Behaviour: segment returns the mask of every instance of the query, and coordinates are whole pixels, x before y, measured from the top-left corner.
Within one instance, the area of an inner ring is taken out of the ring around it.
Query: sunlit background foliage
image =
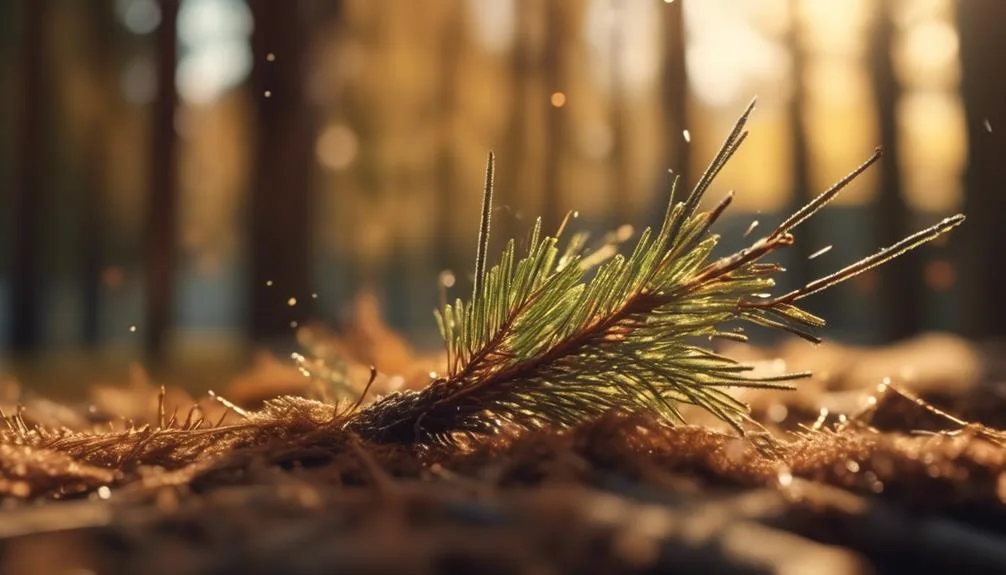
[[[0,346],[20,350],[68,351],[86,349],[137,357],[142,349],[169,356],[242,353],[250,342],[282,339],[312,316],[338,324],[355,292],[376,289],[390,323],[423,345],[436,345],[432,317],[440,271],[453,269],[459,287],[467,285],[475,243],[482,164],[489,148],[499,155],[497,238],[524,233],[535,214],[553,226],[567,209],[579,209],[579,226],[595,230],[656,223],[673,170],[693,182],[751,96],[760,98],[746,147],[723,173],[711,198],[736,189],[732,219],[723,226],[724,245],[736,248],[753,220],[768,229],[786,210],[848,172],[881,144],[893,149],[882,169],[868,172],[800,238],[803,247],[783,261],[798,278],[840,266],[909,231],[965,208],[965,198],[998,191],[965,187],[969,137],[992,139],[996,110],[975,110],[967,121],[961,66],[969,57],[996,74],[993,55],[962,54],[958,5],[954,0],[550,0],[360,0],[283,2],[280,10],[259,0],[21,0],[0,5],[0,190],[0,235]],[[887,279],[870,274],[810,304],[831,321],[828,337],[861,342],[888,340],[926,329],[989,332],[965,305],[979,296],[967,289],[956,242],[927,248],[914,260],[896,264]],[[150,241],[150,197],[171,195],[177,215],[161,243]],[[18,280],[39,291],[30,320],[39,326],[28,342],[16,328]],[[19,280],[13,246],[33,238],[37,278]],[[160,82],[172,76],[177,90],[170,130],[155,120],[165,97]],[[152,297],[148,279],[152,261],[169,261],[171,288]],[[19,197],[45,198],[32,225],[17,227]],[[164,342],[149,341],[150,315],[157,304],[168,309]],[[44,48],[38,69],[28,70],[26,50]],[[989,19],[1004,15],[995,3],[974,1]],[[158,171],[159,156],[151,150],[169,150],[175,161]],[[173,184],[158,192],[158,174],[176,174]],[[37,170],[26,178],[20,164],[30,155]],[[35,2],[46,7],[35,25],[29,16]],[[807,256],[833,243],[835,248],[809,261]],[[178,49],[165,57],[164,34]],[[272,210],[279,222],[259,223]],[[46,96],[25,104],[26,92]],[[282,259],[294,267],[268,269]],[[25,105],[42,113],[24,116]]]

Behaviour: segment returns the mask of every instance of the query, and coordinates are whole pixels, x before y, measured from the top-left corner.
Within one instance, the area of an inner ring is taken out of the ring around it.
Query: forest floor
[[[368,444],[329,424],[331,405],[308,399],[265,400],[279,395],[308,393],[307,380],[284,361],[266,361],[222,390],[223,401],[160,387],[137,374],[127,386],[95,386],[87,402],[62,406],[9,382],[0,392],[4,415],[0,437],[0,573],[445,573],[789,573],[808,574],[887,573],[1006,573],[1006,431],[1006,354],[994,346],[978,346],[950,336],[931,334],[882,350],[790,342],[769,350],[740,346],[724,351],[766,369],[814,370],[816,377],[800,382],[798,391],[745,392],[756,419],[772,430],[775,442],[741,440],[695,411],[687,427],[671,427],[645,414],[614,414],[571,430],[495,437],[454,449]],[[381,358],[396,369],[424,363],[392,336],[371,331],[340,342],[361,364]],[[409,383],[407,374],[384,385]]]

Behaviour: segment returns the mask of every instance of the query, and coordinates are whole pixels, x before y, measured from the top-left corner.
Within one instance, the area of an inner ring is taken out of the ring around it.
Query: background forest
[[[807,308],[829,319],[826,338],[869,344],[898,340],[924,330],[948,330],[979,338],[1002,335],[1006,327],[1006,273],[1003,267],[1006,165],[1006,4],[995,0],[539,0],[300,0],[17,0],[0,2],[0,366],[35,371],[39,380],[65,378],[85,365],[119,369],[131,360],[208,375],[243,362],[255,344],[288,345],[298,327],[316,318],[339,330],[359,293],[373,293],[388,323],[422,348],[437,346],[432,314],[440,281],[467,290],[475,246],[483,165],[489,148],[498,154],[496,239],[522,234],[539,213],[552,229],[569,209],[579,210],[578,226],[598,231],[657,222],[673,172],[693,183],[746,103],[759,97],[747,146],[721,175],[711,200],[734,188],[737,198],[722,232],[724,249],[739,248],[754,220],[766,227],[860,163],[879,145],[886,156],[805,231],[783,262],[794,284],[832,270],[958,210],[970,218],[959,234],[811,300]]]

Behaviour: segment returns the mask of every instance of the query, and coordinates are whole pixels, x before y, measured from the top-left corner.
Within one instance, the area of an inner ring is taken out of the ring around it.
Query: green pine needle
[[[554,236],[543,235],[539,218],[523,250],[510,239],[496,264],[486,270],[494,161],[489,155],[472,300],[445,305],[435,316],[447,348],[448,372],[423,390],[392,393],[354,415],[348,426],[374,440],[448,444],[460,438],[498,433],[505,428],[528,429],[571,426],[613,410],[655,412],[671,423],[682,423],[681,404],[701,406],[742,433],[750,422],[748,406],[728,393],[727,388],[789,388],[808,372],[754,377],[749,366],[708,350],[699,343],[715,337],[746,341],[745,336],[725,326],[737,320],[784,330],[818,342],[808,330],[823,326],[825,321],[799,308],[795,302],[899,256],[960,224],[965,217],[958,214],[834,273],[780,296],[768,296],[782,267],[761,261],[775,250],[794,244],[793,230],[832,200],[843,188],[879,158],[879,150],[854,171],[792,215],[769,234],[729,257],[710,258],[719,238],[709,230],[731,203],[731,193],[709,212],[695,213],[710,184],[746,138],[745,124],[754,106],[752,101],[697,184],[684,201],[675,201],[675,180],[664,221],[657,233],[646,228],[628,256],[603,249],[592,255],[585,251],[586,235],[574,235],[560,248],[565,222]]]

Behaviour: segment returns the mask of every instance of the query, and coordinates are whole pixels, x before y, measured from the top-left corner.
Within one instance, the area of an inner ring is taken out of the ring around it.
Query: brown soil
[[[64,407],[8,388],[0,401],[6,413],[0,434],[0,573],[213,573],[902,573],[1006,573],[1006,432],[1006,394],[996,348],[981,349],[953,338],[931,336],[883,350],[786,345],[774,350],[730,349],[752,361],[784,357],[790,369],[812,368],[821,375],[792,393],[768,392],[744,396],[773,435],[738,439],[694,413],[695,426],[672,428],[645,414],[613,414],[570,430],[488,438],[452,449],[371,444],[345,431],[330,404],[303,398],[272,399],[250,413],[204,398],[193,411],[186,393],[172,389],[161,395],[147,384],[95,391],[96,409]],[[236,385],[246,405],[259,406],[269,381]],[[104,417],[103,412],[124,415],[133,421]]]

